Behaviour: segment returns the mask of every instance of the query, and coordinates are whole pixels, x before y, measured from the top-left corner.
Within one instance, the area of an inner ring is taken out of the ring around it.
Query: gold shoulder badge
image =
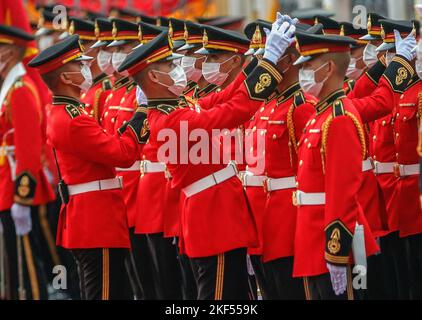
[[[206,30],[204,30],[203,39],[202,38],[203,46],[204,47],[206,47],[208,44],[208,36]]]
[[[338,253],[340,251],[341,247],[340,240],[341,236],[340,231],[338,228],[335,228],[332,232],[330,238],[329,242],[328,240],[327,248],[330,253],[334,255]]]
[[[268,73],[264,73],[259,76],[259,81],[255,86],[255,93],[258,94],[262,92],[268,87],[271,85],[272,79],[271,81],[271,77]]]
[[[70,35],[73,35],[75,31],[74,21],[71,21],[70,28],[69,26],[69,31],[68,31]]]
[[[256,29],[253,35],[252,39],[252,43],[255,44],[261,44],[262,42],[262,36],[261,31],[259,27],[259,24],[258,26],[257,24]]]
[[[114,39],[117,35],[118,33],[118,32],[115,22],[113,22],[112,35]]]
[[[100,29],[97,22],[95,22],[95,36],[98,38],[100,35]]]
[[[72,105],[68,104],[70,105],[66,105],[65,109],[66,111],[72,119],[77,117],[81,115],[82,114],[80,110],[76,107]]]
[[[396,80],[395,81],[396,85],[401,85],[406,78],[407,80],[408,74],[408,72],[405,67],[400,67],[397,72]]]

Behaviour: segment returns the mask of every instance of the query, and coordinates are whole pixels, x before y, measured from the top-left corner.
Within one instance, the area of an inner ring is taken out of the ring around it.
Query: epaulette
[[[110,80],[111,79],[105,79],[102,83],[102,87],[103,91],[111,90],[112,88],[112,84]]]
[[[343,116],[346,115],[343,104],[341,100],[338,100],[333,103],[333,117]]]
[[[156,109],[167,115],[176,110],[177,108],[178,110],[178,106],[174,106],[166,104],[161,104],[157,106],[156,105]]]
[[[297,92],[296,92],[294,96],[294,100],[293,104],[295,108],[296,107],[300,106],[300,105],[305,103],[306,101],[305,97],[302,91],[301,90]]]
[[[69,104],[68,103],[65,108],[66,111],[72,119],[77,117],[81,115],[82,115],[82,113],[76,106]]]

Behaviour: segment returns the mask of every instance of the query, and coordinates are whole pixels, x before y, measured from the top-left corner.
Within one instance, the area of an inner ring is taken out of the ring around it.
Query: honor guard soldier
[[[123,279],[126,277],[124,259],[130,246],[125,205],[123,200],[121,179],[116,177],[115,167],[129,167],[136,159],[142,145],[148,139],[148,131],[144,125],[146,114],[141,110],[135,113],[134,117],[121,128],[118,135],[108,133],[84,110],[79,98],[81,84],[89,77],[90,71],[88,65],[83,62],[93,59],[85,56],[77,35],[72,35],[61,42],[43,51],[29,63],[30,67],[36,68],[53,94],[53,102],[48,116],[47,137],[54,149],[61,180],[59,188],[63,203],[58,227],[57,244],[72,251],[78,264],[82,295],[82,299],[126,299]]]
[[[367,262],[359,257],[374,255],[378,248],[356,196],[362,180],[362,161],[366,156],[366,146],[361,117],[366,118],[373,108],[388,109],[388,103],[397,98],[410,80],[414,72],[410,65],[412,44],[416,40],[410,36],[401,41],[400,49],[382,78],[376,91],[369,97],[353,100],[346,98],[342,87],[343,79],[350,61],[350,46],[356,42],[348,37],[329,35],[315,35],[297,32],[296,37],[301,55],[296,64],[304,63],[298,79],[305,91],[319,97],[319,103],[315,106],[316,112],[309,121],[299,142],[299,164],[297,178],[297,190],[293,195],[294,204],[298,206],[295,243],[294,277],[304,277],[306,294],[308,299],[344,299],[353,297],[350,266],[351,262],[352,239],[355,264],[365,266]],[[343,142],[347,136],[347,143]]]
[[[0,74],[0,161],[0,217],[4,232],[5,247],[8,258],[7,263],[7,297],[11,299],[47,299],[47,292],[44,270],[40,269],[38,260],[37,251],[33,251],[34,244],[38,244],[40,234],[36,234],[40,229],[32,231],[32,225],[39,228],[40,218],[36,209],[31,207],[47,204],[55,199],[54,192],[43,170],[45,156],[44,149],[44,138],[42,122],[43,106],[35,84],[27,73],[22,61],[30,42],[34,40],[33,36],[19,29],[10,26],[0,25],[0,59],[1,63]]]
[[[107,97],[112,87],[111,76],[103,72],[100,68],[98,62],[98,58],[99,48],[94,48],[86,51],[84,54],[93,58],[93,61],[90,66],[92,77],[92,84],[90,88],[87,88],[87,91],[82,93],[80,100],[84,104],[84,108],[90,116],[92,116],[98,123],[103,112],[106,97]],[[70,18],[70,24],[68,32],[70,35],[77,34],[84,47],[89,48],[96,42],[95,27],[93,22],[76,18]]]
[[[410,295],[406,298],[417,299],[422,299],[422,284],[420,283],[422,271],[422,255],[420,251],[422,238],[422,217],[420,205],[418,200],[420,192],[419,185],[419,158],[417,153],[419,120],[422,114],[422,97],[420,93],[422,89],[421,75],[415,74],[405,91],[395,103],[395,109],[393,113],[394,120],[393,125],[396,163],[394,167],[394,173],[397,179],[391,201],[393,217],[391,218],[398,226],[401,248],[406,248],[407,258],[401,262],[402,269],[398,271],[403,273],[405,269],[409,270],[409,283]],[[378,49],[393,52],[398,50],[395,35],[396,29],[403,37],[412,32],[419,39],[419,22],[411,21],[381,20],[384,42]],[[409,262],[407,268],[403,265],[405,261]],[[418,72],[419,59],[415,68]]]
[[[172,187],[183,189],[180,243],[180,250],[189,256],[194,268],[197,282],[199,299],[247,299],[247,290],[246,249],[258,243],[253,220],[250,214],[242,186],[237,177],[237,171],[234,164],[227,165],[221,162],[217,164],[204,163],[194,164],[190,163],[182,164],[177,160],[165,163],[172,177]],[[274,25],[264,59],[260,64],[239,87],[229,100],[212,106],[200,104],[204,109],[179,107],[178,93],[159,83],[169,83],[178,67],[166,59],[172,55],[171,46],[165,33],[146,45],[134,51],[122,65],[120,71],[127,70],[142,88],[148,98],[149,122],[153,133],[149,142],[160,146],[157,136],[161,129],[168,128],[174,130],[180,139],[180,127],[186,120],[191,128],[204,128],[209,134],[212,129],[234,128],[250,119],[265,98],[272,94],[281,77],[274,65],[290,43],[295,28],[287,23],[280,26]],[[238,46],[227,42],[224,46]],[[215,46],[210,40],[209,47]],[[222,201],[215,200],[220,198],[226,200]]]
[[[100,70],[105,74],[110,77],[113,83],[112,89],[108,91],[108,94],[105,99],[102,114],[100,114],[100,125],[110,133],[115,133],[115,116],[118,110],[121,101],[126,92],[126,86],[131,82],[128,78],[118,74],[114,69],[112,61],[113,54],[116,49],[115,47],[108,48],[107,46],[114,40],[113,35],[113,26],[111,21],[105,18],[97,18],[94,25],[95,30],[96,42],[91,46],[89,50],[98,50],[97,57],[97,64]]]
[[[193,99],[192,101],[194,104],[198,90],[206,86],[208,83],[202,75],[202,64],[205,60],[206,56],[194,53],[202,46],[203,32],[204,28],[202,25],[189,21],[185,21],[185,25],[184,36],[185,44],[176,51],[185,54],[181,61],[181,64],[187,77],[188,83],[186,88],[183,94],[188,100]]]

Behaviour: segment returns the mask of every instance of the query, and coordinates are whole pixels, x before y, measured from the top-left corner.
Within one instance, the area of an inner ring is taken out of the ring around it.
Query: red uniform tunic
[[[165,128],[173,129],[177,136],[178,152],[178,161],[167,161],[167,167],[171,174],[173,187],[185,188],[198,180],[225,168],[225,163],[212,163],[213,146],[207,146],[205,152],[209,152],[206,163],[193,164],[189,159],[183,160],[194,144],[184,139],[183,135],[188,134],[194,129],[205,129],[207,134],[211,134],[212,129],[220,129],[233,128],[250,119],[265,98],[272,93],[281,77],[270,63],[264,60],[248,77],[236,91],[230,100],[215,106],[208,106],[200,102],[204,109],[178,108],[176,101],[162,101],[163,104],[157,103],[149,113],[148,118],[151,129],[150,143],[156,141],[162,145],[164,141],[157,141],[159,132]],[[251,247],[257,244],[256,230],[253,218],[250,213],[240,180],[235,176],[228,180],[206,189],[190,197],[184,197],[181,221],[180,245],[181,251],[191,257],[204,257],[219,254],[237,248]],[[265,85],[261,80],[265,78]]]
[[[128,224],[130,228],[135,227],[135,218],[137,211],[136,200],[137,202],[137,192],[140,175],[140,170],[139,161],[129,168],[116,168],[117,175],[123,177],[123,193],[124,201],[127,207]],[[115,133],[124,124],[131,119],[137,107],[138,107],[136,99],[136,86],[132,85],[127,88],[128,93],[122,98],[119,108],[115,116],[114,131]]]
[[[312,276],[327,273],[326,262],[337,264],[347,264],[351,262],[349,258],[355,225],[357,223],[364,226],[366,254],[372,256],[378,249],[357,197],[362,179],[362,160],[366,155],[365,139],[362,127],[361,116],[364,122],[373,121],[378,115],[388,111],[391,106],[391,101],[395,101],[406,87],[413,74],[413,69],[403,57],[396,56],[390,64],[372,95],[361,99],[351,99],[345,98],[343,90],[338,90],[319,103],[316,108],[317,114],[310,122],[299,143],[298,189],[306,193],[325,193],[325,205],[304,205],[298,207],[298,211],[295,244],[295,255],[294,276]]]
[[[50,143],[56,150],[61,172],[63,179],[67,184],[71,185],[112,178],[116,177],[115,166],[128,167],[133,163],[140,151],[140,146],[133,131],[128,129],[121,135],[108,134],[86,111],[79,107],[79,101],[68,97],[54,97],[48,120],[47,135]],[[66,206],[62,206],[58,227],[57,244],[66,248],[130,248],[126,211],[121,189],[108,190],[87,192],[70,196],[70,201]]]
[[[356,222],[363,226],[365,231],[366,253],[372,256],[377,250],[377,246],[369,228],[356,196],[362,180],[362,145],[357,133],[357,128],[351,117],[347,116],[342,113],[336,114],[337,109],[344,110],[352,114],[356,120],[360,121],[358,113],[350,101],[345,96],[343,90],[338,90],[322,101],[316,106],[317,112],[309,122],[299,142],[299,164],[297,176],[298,190],[307,193],[325,193],[325,205],[306,205],[298,206],[294,253],[295,257],[294,266],[294,277],[313,276],[327,273],[326,261],[342,264],[348,264],[352,238]],[[328,129],[323,129],[331,116],[332,122]],[[327,136],[323,138],[325,130],[329,130]]]
[[[395,135],[396,160],[399,165],[414,165],[417,167],[419,163],[419,156],[416,150],[418,143],[418,130],[419,122],[422,112],[422,97],[419,95],[422,90],[422,82],[416,75],[412,82],[400,98],[396,106],[396,111],[394,123]],[[422,213],[419,199],[420,193],[418,173],[406,176],[403,176],[397,179],[391,201],[392,211],[396,215],[393,221],[397,222],[401,237],[422,233]]]
[[[302,134],[305,125],[314,111],[314,105],[317,103],[315,98],[303,94],[298,83],[292,86],[282,93],[277,102],[271,109],[266,129],[265,162],[266,176],[272,179],[294,177],[297,175],[297,166],[298,166],[296,146]],[[268,192],[263,217],[262,233],[263,237],[263,261],[266,262],[284,257],[293,256],[294,252],[294,239],[296,224],[297,209],[291,201],[292,193],[295,190],[291,188]]]
[[[276,103],[275,99],[264,103],[261,107],[255,114],[249,123],[246,131],[245,132],[245,159],[248,163],[245,174],[263,178],[265,174],[265,137],[268,118],[270,112]],[[247,186],[247,177],[243,177],[246,194],[256,223],[259,242],[259,246],[247,249],[250,255],[262,255],[262,245],[263,241],[262,228],[262,222],[267,194],[265,193],[263,183],[259,186]],[[260,139],[259,150],[258,149],[258,139]]]
[[[46,204],[56,197],[43,171],[44,149],[44,133],[42,123],[42,105],[35,85],[26,73],[24,66],[20,63],[12,68],[5,78],[1,87],[0,106],[0,203],[0,211],[9,210],[14,202],[30,205]]]
[[[103,128],[108,132],[113,133],[115,132],[115,127],[116,115],[123,100],[124,103],[124,98],[127,93],[127,88],[131,83],[130,78],[126,77],[115,81],[114,86],[106,98],[105,102],[104,109],[102,116],[100,119],[100,123]]]
[[[100,120],[100,118],[103,113],[106,99],[110,93],[112,88],[112,83],[110,77],[104,74],[102,74],[93,80],[93,84],[89,90],[81,95],[81,102],[85,104],[85,109],[91,117],[92,116],[98,123]]]
[[[375,236],[383,236],[389,232],[388,219],[384,197],[384,195],[373,170],[367,170],[363,172],[362,184],[359,193],[359,202],[362,207],[371,229]],[[385,67],[382,61],[378,61],[375,65],[358,79],[353,89],[347,95],[347,97],[352,99],[357,98],[363,98],[371,95],[376,88],[379,80],[385,70]],[[366,160],[373,157],[372,148],[372,139],[374,127],[374,122],[364,122],[365,135],[368,152]],[[380,116],[378,110],[374,110],[376,116]]]

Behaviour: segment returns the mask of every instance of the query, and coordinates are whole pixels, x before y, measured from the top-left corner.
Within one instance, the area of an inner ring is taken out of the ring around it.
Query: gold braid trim
[[[322,142],[320,151],[322,160],[323,172],[325,175],[325,163],[326,149],[328,137],[328,130],[331,124],[334,119],[334,117],[330,114],[322,126]],[[357,130],[358,135],[362,148],[362,159],[364,160],[366,157],[367,152],[364,129],[362,128],[361,124],[354,114],[351,113],[347,111],[345,111],[345,115],[351,118]]]
[[[298,149],[297,140],[295,134],[295,128],[293,118],[293,113],[295,109],[294,103],[293,102],[289,108],[287,115],[287,125],[289,137],[289,142],[288,142],[290,158],[290,163],[293,168],[293,150],[291,149],[294,149],[295,153],[298,154]]]
[[[103,91],[102,88],[100,88],[96,90],[94,98],[93,109],[93,117],[97,123],[98,121],[99,123],[99,102],[101,95]]]

